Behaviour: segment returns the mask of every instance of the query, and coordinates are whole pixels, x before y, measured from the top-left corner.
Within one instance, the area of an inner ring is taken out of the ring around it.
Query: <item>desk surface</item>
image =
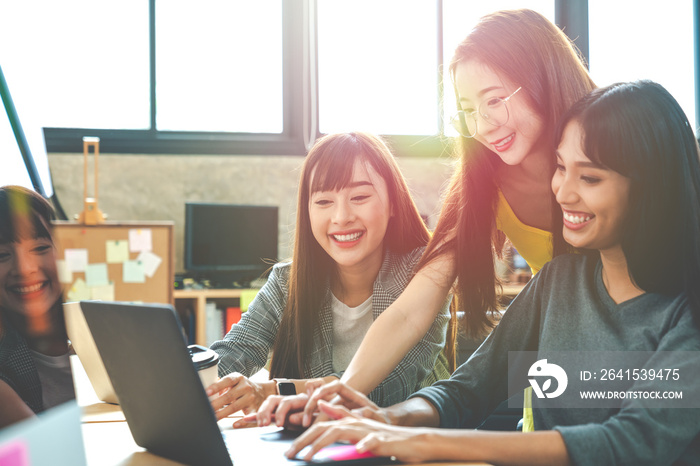
[[[71,356],[71,363],[76,389],[76,396],[78,404],[82,410],[82,431],[88,466],[176,466],[182,464],[150,453],[135,443],[123,414],[119,406],[101,402],[97,397],[77,356]],[[459,465],[478,466],[490,466],[485,463],[473,463],[457,462],[442,463],[423,463],[432,466],[455,466]],[[232,424],[237,416],[232,416],[218,422],[221,430],[230,430]]]
[[[170,466],[182,465],[180,463],[152,454],[135,444],[126,422],[92,422],[82,424],[82,429],[88,466],[98,465],[103,466]],[[490,466],[485,463],[471,463],[459,462],[443,463],[445,462],[422,463],[431,466]],[[228,426],[233,422],[226,419]]]

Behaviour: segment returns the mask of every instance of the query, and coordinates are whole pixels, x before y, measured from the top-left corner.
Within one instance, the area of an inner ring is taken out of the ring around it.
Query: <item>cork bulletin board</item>
[[[173,304],[174,274],[174,223],[165,221],[157,222],[106,222],[96,225],[86,225],[75,222],[54,221],[54,229],[59,275],[64,288],[64,298],[68,301],[91,299]]]

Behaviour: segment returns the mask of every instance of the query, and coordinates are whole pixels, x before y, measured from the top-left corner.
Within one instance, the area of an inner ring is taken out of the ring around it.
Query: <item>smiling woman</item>
[[[535,273],[553,257],[567,251],[561,233],[561,216],[556,215],[550,184],[554,161],[553,137],[557,119],[577,100],[593,89],[594,85],[573,44],[560,29],[540,13],[524,9],[500,11],[484,16],[457,47],[449,67],[457,110],[462,112],[463,125],[457,148],[459,162],[450,182],[435,231],[413,279],[399,298],[373,324],[343,376],[343,381],[363,393],[369,393],[392,369],[430,326],[446,295],[454,289],[463,329],[468,336],[481,339],[496,325],[500,308],[497,291],[500,283],[495,271],[495,254],[502,253],[506,236]]]
[[[577,248],[596,249],[604,250],[620,242],[621,225],[624,221],[624,213],[628,208],[630,181],[627,177],[587,158],[581,147],[583,133],[580,124],[573,122],[566,127],[558,152],[556,171],[552,181],[552,189],[563,212],[563,237],[568,243]]]
[[[248,413],[256,410],[265,399],[285,391],[302,392],[310,379],[336,380],[342,375],[371,324],[399,295],[407,285],[429,239],[429,234],[410,195],[405,181],[392,154],[380,138],[364,133],[338,133],[321,138],[309,152],[302,167],[299,188],[293,261],[274,266],[268,279],[239,323],[233,326],[223,340],[211,345],[221,356],[219,364],[220,381],[209,388],[209,394],[221,394],[211,403],[219,418],[241,409]],[[416,390],[449,375],[444,349],[450,299],[444,299],[440,311],[427,332],[369,396],[382,406],[403,400]],[[257,383],[246,379],[266,365],[271,352],[270,382]]]
[[[475,352],[450,378],[423,389],[402,404],[379,409],[357,391],[338,381],[318,389],[311,398],[329,399],[337,393],[348,407],[319,403],[322,411],[337,421],[317,423],[295,441],[287,454],[291,459],[309,444],[303,459],[308,460],[321,448],[336,441],[356,442],[358,452],[397,457],[400,461],[482,461],[502,465],[544,464],[607,465],[700,464],[700,389],[696,377],[700,356],[700,198],[700,150],[686,116],[674,98],[662,86],[649,81],[616,84],[596,90],[575,104],[563,117],[556,134],[559,167],[551,184],[565,220],[563,235],[583,252],[558,256],[544,266],[513,301],[500,323]],[[475,431],[491,410],[510,395],[533,383],[527,379],[545,366],[556,366],[556,391],[545,383],[533,399],[534,433]],[[579,370],[592,362],[606,367],[618,365],[622,372],[643,372],[645,377],[630,377],[622,385],[611,385],[609,374],[589,383]],[[526,377],[517,377],[519,360],[528,352],[545,364],[525,364]],[[300,398],[283,400],[275,416],[285,415]],[[664,380],[656,375],[661,367],[687,374]],[[271,408],[263,405],[257,419],[268,419]],[[644,355],[634,370],[632,354]]]
[[[6,402],[16,412],[25,415],[12,415],[8,418],[0,417],[0,424],[12,422],[33,412],[37,413],[74,398],[72,379],[68,355],[68,346],[62,310],[62,295],[58,277],[55,248],[51,231],[51,221],[55,216],[49,203],[37,193],[18,186],[0,187],[0,382],[3,386],[3,414]]]
[[[336,281],[336,297],[344,294],[342,283],[353,275],[360,276],[375,276],[381,265],[383,254],[383,244],[390,217],[391,208],[386,184],[371,165],[357,159],[348,172],[353,174],[346,187],[330,190],[324,186],[324,177],[320,172],[312,177],[313,191],[309,203],[309,217],[314,238],[324,250],[336,263],[337,274],[346,277]],[[359,290],[357,294],[366,299],[371,295],[371,289]]]

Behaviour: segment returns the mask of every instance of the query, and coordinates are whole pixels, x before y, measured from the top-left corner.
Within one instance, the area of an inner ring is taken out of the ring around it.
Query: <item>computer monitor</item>
[[[278,248],[278,206],[262,206],[187,202],[185,206],[185,266],[188,276],[200,281],[207,280],[210,286],[224,288],[248,285],[250,281],[260,278],[277,260]]]

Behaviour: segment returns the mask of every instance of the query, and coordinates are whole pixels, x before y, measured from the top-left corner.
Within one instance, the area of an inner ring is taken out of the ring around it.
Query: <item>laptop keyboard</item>
[[[227,429],[222,432],[225,444],[235,466],[261,465],[294,464],[303,464],[303,462],[287,459],[284,454],[298,434],[274,427],[259,429]]]

